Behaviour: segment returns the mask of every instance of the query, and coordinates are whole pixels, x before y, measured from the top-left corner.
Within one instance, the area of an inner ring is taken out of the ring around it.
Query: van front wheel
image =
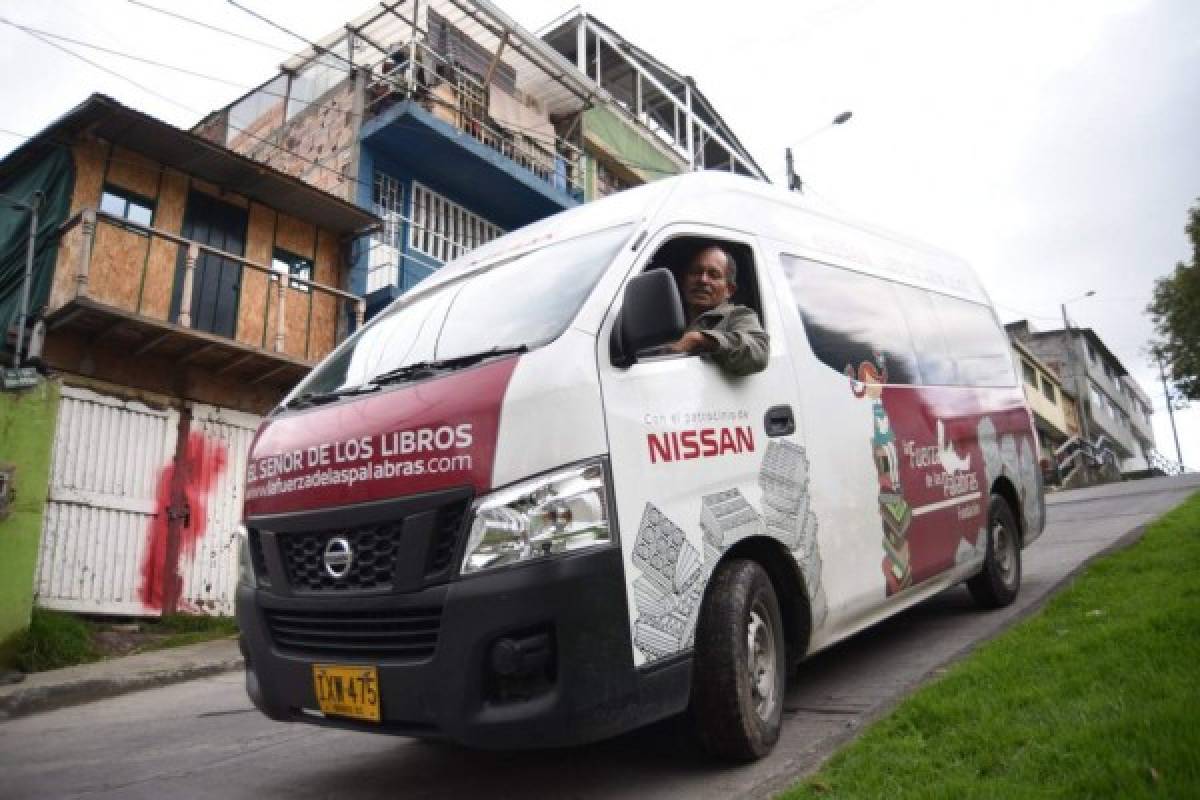
[[[986,554],[982,570],[979,574],[967,581],[967,586],[976,603],[984,608],[993,609],[1010,605],[1017,597],[1021,579],[1021,551],[1019,533],[1012,511],[1004,498],[998,495],[992,495],[989,510],[989,523]]]
[[[709,582],[701,611],[695,646],[690,710],[701,745],[710,755],[741,761],[752,761],[768,754],[780,735],[785,681],[785,640],[778,600],[769,577],[757,562],[738,559],[720,565]]]

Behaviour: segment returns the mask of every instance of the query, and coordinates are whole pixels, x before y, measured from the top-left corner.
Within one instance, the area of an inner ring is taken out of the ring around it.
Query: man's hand
[[[671,352],[688,354],[707,353],[714,352],[718,346],[716,340],[702,332],[696,331],[691,331],[686,333],[677,341],[667,346]]]

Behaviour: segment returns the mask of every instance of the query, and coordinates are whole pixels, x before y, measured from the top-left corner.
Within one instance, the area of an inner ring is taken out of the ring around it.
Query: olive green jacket
[[[718,350],[707,355],[725,371],[733,375],[746,375],[762,371],[767,366],[769,355],[769,339],[755,311],[747,307],[730,303],[724,303],[717,307],[702,313],[688,326],[687,331],[700,331],[716,341]]]

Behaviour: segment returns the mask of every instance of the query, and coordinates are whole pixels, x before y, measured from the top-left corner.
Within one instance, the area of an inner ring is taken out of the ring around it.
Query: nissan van
[[[687,711],[706,750],[719,757],[748,761],[768,753],[780,732],[786,678],[796,662],[963,581],[985,608],[1012,603],[1021,581],[1021,551],[1042,533],[1044,509],[1035,433],[1005,335],[978,280],[963,262],[941,251],[809,206],[800,196],[736,176],[705,171],[635,188],[510,233],[449,263],[373,318],[316,367],[260,426],[247,467],[238,609],[250,698],[269,718],[456,742],[480,748],[531,748],[586,743]],[[732,375],[709,358],[669,352],[686,327],[678,282],[694,253],[716,243],[738,266],[734,302],[755,310],[770,340],[765,370]]]

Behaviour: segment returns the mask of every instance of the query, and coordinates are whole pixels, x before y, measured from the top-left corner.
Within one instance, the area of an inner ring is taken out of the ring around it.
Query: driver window
[[[669,240],[657,250],[647,266],[647,270],[665,268],[673,275],[679,292],[687,327],[682,337],[674,342],[639,353],[639,358],[703,356],[731,376],[746,375],[765,369],[769,356],[769,342],[764,327],[761,299],[752,249],[747,245],[709,237],[685,236]]]
[[[684,292],[684,282],[688,268],[692,265],[694,259],[707,248],[717,246],[732,255],[736,265],[736,290],[730,295],[729,303],[746,306],[754,310],[765,326],[752,249],[746,245],[715,238],[686,236],[672,239],[661,246],[650,261],[646,269],[668,268],[674,276],[685,306],[685,317],[687,313],[687,302]]]

